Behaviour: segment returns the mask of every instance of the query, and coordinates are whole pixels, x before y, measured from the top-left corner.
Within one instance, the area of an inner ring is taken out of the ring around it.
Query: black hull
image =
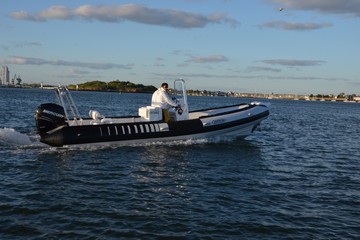
[[[131,123],[92,125],[72,126],[62,126],[49,132],[41,137],[40,141],[54,147],[61,147],[65,145],[105,143],[129,141],[133,140],[166,139],[173,137],[186,136],[192,139],[191,135],[214,132],[230,128],[248,125],[252,123],[258,123],[253,126],[252,132],[254,130],[260,120],[265,119],[269,114],[269,110],[265,110],[258,114],[239,119],[233,121],[205,126],[201,120],[213,116],[201,117],[197,119],[173,122],[169,122],[166,130],[161,129],[163,122],[141,122]],[[224,116],[230,112],[222,114]]]

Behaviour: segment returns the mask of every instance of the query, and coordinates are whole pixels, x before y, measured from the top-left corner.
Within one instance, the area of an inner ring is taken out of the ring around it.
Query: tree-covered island
[[[93,81],[75,85],[68,85],[68,89],[71,90],[95,91],[110,91],[120,92],[141,93],[153,93],[157,88],[153,86],[146,86],[142,84],[137,84],[127,81],[122,81],[117,80],[108,82],[97,81]]]

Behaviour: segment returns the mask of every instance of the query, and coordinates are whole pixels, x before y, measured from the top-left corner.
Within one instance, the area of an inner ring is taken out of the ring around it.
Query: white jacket
[[[152,96],[152,101],[151,105],[160,107],[163,109],[168,109],[171,107],[176,107],[178,104],[171,99],[168,95],[165,89],[161,88],[160,88],[154,92]]]

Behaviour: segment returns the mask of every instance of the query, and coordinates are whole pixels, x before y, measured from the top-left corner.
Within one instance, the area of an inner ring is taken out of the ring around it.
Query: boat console
[[[170,121],[173,122],[177,121],[188,120],[189,118],[189,113],[188,108],[186,91],[185,82],[183,79],[178,79],[174,81],[174,86],[173,90],[174,92],[173,96],[173,100],[181,106],[180,108],[173,108],[169,109],[169,113]],[[141,117],[142,121],[161,121],[163,118],[163,113],[161,108],[156,106],[147,106],[145,107],[140,107],[138,111],[139,116]]]

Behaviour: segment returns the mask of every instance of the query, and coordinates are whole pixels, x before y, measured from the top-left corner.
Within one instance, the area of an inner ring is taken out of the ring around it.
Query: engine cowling
[[[65,112],[63,107],[57,104],[51,103],[44,103],[46,104],[41,104],[37,109],[35,113],[35,119],[36,123],[37,131],[40,136],[44,136],[47,132],[60,126],[67,125],[65,116]]]

